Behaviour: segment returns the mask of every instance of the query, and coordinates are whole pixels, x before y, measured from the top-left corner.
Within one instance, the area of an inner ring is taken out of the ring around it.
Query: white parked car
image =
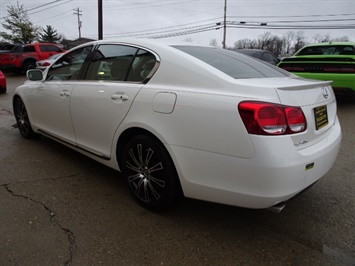
[[[47,68],[54,62],[62,55],[62,53],[58,53],[53,55],[52,55],[46,59],[41,60],[37,61],[36,62],[36,68],[41,70],[43,71]]]
[[[122,172],[135,199],[146,208],[153,210],[165,209],[177,201],[181,195],[192,198],[248,208],[282,207],[284,202],[311,185],[327,173],[336,159],[341,140],[341,128],[338,121],[336,101],[330,82],[306,80],[265,63],[235,52],[211,47],[194,46],[190,44],[169,45],[157,40],[126,40],[117,41],[97,41],[82,45],[69,51],[43,72],[35,69],[27,72],[28,82],[16,89],[13,100],[14,112],[21,135],[26,138],[32,138],[40,134],[60,142],[106,165]]]

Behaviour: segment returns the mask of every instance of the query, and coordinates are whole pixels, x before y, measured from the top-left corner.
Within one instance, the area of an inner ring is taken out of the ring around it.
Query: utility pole
[[[102,40],[103,38],[103,15],[102,0],[98,0],[98,40]]]
[[[224,28],[223,39],[222,46],[223,44],[223,49],[227,48],[226,47],[226,22],[227,6],[227,0],[225,0],[224,7]]]
[[[81,38],[81,33],[82,21],[80,20],[80,16],[82,16],[82,10],[79,9],[79,7],[76,9],[74,9],[75,13],[74,11],[74,15],[77,15],[78,21],[79,38],[80,40]]]

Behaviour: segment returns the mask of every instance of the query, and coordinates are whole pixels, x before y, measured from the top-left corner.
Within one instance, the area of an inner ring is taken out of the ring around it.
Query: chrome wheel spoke
[[[163,194],[166,184],[165,180],[162,177],[163,171],[162,173],[158,172],[164,170],[163,163],[153,154],[156,154],[154,150],[150,147],[144,147],[144,144],[139,143],[131,147],[128,151],[128,155],[127,159],[125,163],[126,168],[129,172],[128,177],[127,175],[128,182],[132,190],[137,197],[144,202],[148,203],[154,201],[159,200]]]
[[[147,151],[147,153],[144,164],[147,168],[148,166],[150,161],[154,153],[154,152],[150,147]]]
[[[126,166],[127,168],[132,170],[138,173],[140,172],[141,167],[132,165],[130,162],[126,162]]]
[[[150,202],[150,199],[149,194],[146,188],[147,184],[146,180],[142,179],[138,182],[136,190],[136,195],[146,202]]]
[[[29,130],[29,124],[25,121],[21,122],[20,123],[18,126],[21,131],[25,133],[27,133]]]
[[[128,179],[128,180],[130,183],[134,183],[136,180],[140,180],[141,178],[141,176],[138,172],[137,174],[129,176]]]
[[[155,198],[156,199],[158,200],[160,198],[160,194],[156,191],[152,183],[153,182],[148,182],[148,188],[150,189],[151,193]]]
[[[163,188],[165,187],[165,181],[154,177],[155,176],[150,175],[149,180],[152,182],[150,183],[154,183]]]
[[[156,171],[164,169],[163,168],[163,166],[161,162],[158,163],[152,167],[149,168],[149,172],[151,173]]]
[[[21,132],[25,135],[29,134],[31,129],[29,121],[29,118],[25,107],[22,101],[21,100],[17,100],[15,106],[15,115],[18,127],[20,131]]]
[[[131,158],[135,164],[136,166],[140,167],[144,164],[142,164],[141,155],[140,156],[141,150],[142,148],[140,144],[138,145],[137,146],[138,156],[140,157],[140,161],[138,160],[137,159],[133,150],[134,149],[130,149],[129,152],[129,154]]]
[[[149,186],[149,182],[145,180],[144,182],[143,180],[144,187],[143,185],[144,193],[144,199],[146,202],[150,202],[151,201],[150,197],[149,193],[150,195],[148,187]]]

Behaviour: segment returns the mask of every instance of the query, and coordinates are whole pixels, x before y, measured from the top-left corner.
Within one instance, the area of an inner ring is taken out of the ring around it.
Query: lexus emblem
[[[329,92],[327,88],[328,87],[322,87],[321,91],[324,98],[327,99],[329,96]]]

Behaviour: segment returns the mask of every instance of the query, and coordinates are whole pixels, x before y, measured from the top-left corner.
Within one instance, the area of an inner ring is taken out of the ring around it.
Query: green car
[[[295,53],[292,57],[283,59],[278,65],[281,68],[302,77],[311,79],[326,80],[333,80],[332,86],[336,95],[355,98],[355,42],[328,42],[326,43],[322,43],[307,45]]]

